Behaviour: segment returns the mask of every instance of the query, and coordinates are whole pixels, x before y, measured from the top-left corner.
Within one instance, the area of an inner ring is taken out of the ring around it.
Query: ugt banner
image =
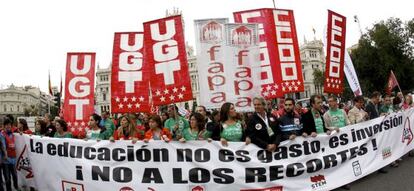
[[[345,53],[345,46],[346,24],[346,17],[345,17],[330,10],[328,10],[327,41],[327,52],[326,63],[325,76],[326,80],[324,84],[324,92],[326,93],[341,94],[343,90],[344,65]]]
[[[147,22],[144,23],[144,44],[146,57],[146,61],[145,65],[149,65],[153,69],[150,81],[152,97],[154,105],[164,105],[172,103],[187,101],[193,99],[186,52],[182,20],[181,16],[172,16],[165,18]]]
[[[88,123],[90,115],[94,113],[94,90],[95,68],[95,53],[68,53],[67,56],[66,77],[65,84],[64,114],[64,118],[68,125],[68,130],[72,132],[76,137],[79,133],[83,133],[84,129],[88,127]]]
[[[293,10],[274,9],[258,9],[254,10],[249,10],[234,13],[235,22],[248,23],[259,23],[260,60],[262,71],[261,78],[262,90],[261,92],[264,97],[268,99],[285,96],[284,94],[304,91],[304,87],[299,48],[294,17]]]
[[[144,35],[142,32],[124,32],[122,33],[115,33],[114,42],[111,81],[111,104],[112,112],[116,113],[139,112],[150,112],[149,97],[149,81],[152,69],[150,64],[144,64],[144,45],[143,47]]]
[[[27,145],[28,157],[34,174],[37,190],[73,190],[80,191],[103,190],[126,190],[131,191],[154,190],[218,190],[263,191],[267,190],[286,191],[306,191],[331,190],[361,178],[383,167],[396,160],[414,148],[412,128],[414,124],[414,110],[409,110],[380,117],[373,120],[342,128],[340,132],[329,135],[319,135],[314,138],[307,138],[299,137],[294,140],[282,142],[273,154],[260,149],[252,144],[247,145],[241,142],[231,142],[228,147],[222,147],[220,142],[192,141],[184,143],[176,142],[151,141],[146,143],[140,141],[134,144],[129,141],[117,141],[113,143],[106,141],[88,141],[73,139],[60,139],[15,134],[17,141],[23,142]],[[43,176],[50,173],[54,176]]]
[[[196,20],[194,21],[196,38],[197,60],[198,77],[200,90],[200,104],[209,109],[213,109],[220,108],[227,100],[228,95],[225,93],[230,89],[232,84],[226,78],[225,72],[227,65],[224,60],[225,55],[223,46],[225,42],[225,33],[224,24],[228,23],[228,18],[219,18],[217,19],[210,19]]]

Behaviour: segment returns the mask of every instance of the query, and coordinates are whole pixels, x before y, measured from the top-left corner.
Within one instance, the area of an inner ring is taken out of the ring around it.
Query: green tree
[[[322,93],[322,89],[324,84],[324,78],[325,80],[324,73],[324,72],[320,70],[317,67],[315,70],[314,68],[313,75],[314,77],[313,82],[315,86],[315,90],[317,94],[321,94]]]
[[[366,33],[362,35],[359,41],[358,47],[352,51],[351,56],[362,87],[363,92],[368,94],[374,91],[379,91],[383,92],[387,84],[389,74],[391,70],[393,70],[403,91],[413,90],[414,86],[414,79],[413,75],[414,71],[414,52],[413,48],[414,42],[414,19],[404,23],[399,18],[390,18],[386,21],[381,21],[377,23]]]

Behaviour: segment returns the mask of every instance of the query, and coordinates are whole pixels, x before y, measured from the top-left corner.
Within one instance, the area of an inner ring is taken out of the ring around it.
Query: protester
[[[7,156],[5,161],[3,165],[3,170],[4,170],[3,174],[5,179],[6,187],[6,191],[11,191],[11,182],[13,179],[13,185],[16,190],[18,190],[17,174],[15,166],[17,157],[16,159],[15,137],[12,131],[12,121],[8,118],[6,118],[3,123],[4,127],[4,132],[3,130],[2,135],[5,139],[5,144]]]
[[[120,121],[120,125],[117,130],[113,133],[113,136],[108,139],[112,141],[117,140],[132,140],[133,143],[137,142],[138,140],[143,139],[142,134],[136,127],[134,123],[126,113],[125,115],[121,116]]]
[[[184,129],[189,128],[189,124],[187,120],[179,115],[178,112],[178,107],[172,104],[168,106],[168,113],[170,118],[165,122],[165,127],[169,129],[172,135],[174,140],[178,140],[182,137],[182,133]]]
[[[37,119],[35,123],[35,130],[34,135],[46,136],[47,131],[47,127],[45,122],[43,120],[39,119]]]
[[[165,111],[161,113],[161,118],[163,126],[165,126],[165,122],[167,121],[169,117],[168,112],[165,112]]]
[[[348,113],[348,117],[351,124],[356,124],[365,121],[369,119],[369,116],[367,112],[363,109],[365,101],[363,97],[361,96],[356,96],[354,99],[354,106]]]
[[[3,183],[3,176],[2,176],[5,171],[4,170],[4,165],[7,161],[6,143],[5,138],[1,132],[0,135],[0,191],[4,191]]]
[[[221,128],[220,121],[220,112],[216,110],[215,109],[212,113],[211,118],[211,122],[209,122],[206,124],[206,128],[207,132],[206,133],[206,137],[207,137],[211,140],[219,141],[220,139]]]
[[[402,109],[405,110],[409,109],[413,107],[413,103],[412,96],[410,95],[406,95],[404,101],[403,106],[402,104]]]
[[[196,107],[196,112],[202,114],[203,118],[204,116],[205,122],[206,123],[207,123],[211,121],[209,117],[208,116],[208,112],[207,114],[206,107],[204,106],[200,105]]]
[[[60,119],[58,120],[56,120],[56,131],[54,135],[55,138],[72,138],[73,136],[70,132],[66,131],[68,130],[67,128],[67,124],[64,120]]]
[[[253,101],[255,111],[252,116],[248,120],[246,134],[247,137],[250,137],[252,143],[263,149],[265,149],[270,152],[274,152],[277,148],[282,138],[282,134],[275,116],[268,112],[266,112],[266,103],[265,99],[260,97],[255,97]]]
[[[339,109],[338,106],[338,100],[336,96],[332,95],[328,97],[329,110],[323,115],[323,117],[326,127],[329,131],[333,131],[335,130],[339,133],[339,129],[346,126],[350,124],[350,122],[346,113],[343,109]]]
[[[205,125],[206,121],[204,116],[200,113],[194,113],[190,115],[190,128],[187,128],[183,130],[183,137],[178,141],[183,142],[195,140],[206,140],[205,134],[206,130],[205,129]]]
[[[245,137],[244,130],[240,121],[236,121],[237,115],[234,104],[227,102],[222,105],[220,112],[221,130],[220,137],[220,141],[223,146],[227,146],[229,141],[232,142],[240,142],[245,140]]]
[[[107,111],[103,111],[102,114],[102,118],[99,124],[100,127],[105,127],[105,134],[107,134],[103,136],[108,137],[112,136],[116,128],[115,129],[115,124],[113,120],[108,117],[110,117],[110,113]]]
[[[295,101],[291,98],[286,98],[284,101],[284,107],[283,115],[281,115],[278,119],[279,126],[282,133],[282,141],[287,140],[292,140],[296,138],[296,136],[300,136],[304,134],[302,134],[303,124],[301,118],[301,116],[295,113],[294,110]]]
[[[25,134],[32,135],[30,134],[34,134],[33,133],[29,128],[26,120],[22,118],[21,117],[18,121],[18,132]]]
[[[105,140],[109,139],[110,135],[108,133],[104,133],[106,132],[106,128],[103,126],[104,127],[99,126],[100,122],[102,119],[99,115],[95,114],[92,114],[89,119],[88,126],[89,124],[89,128],[86,132],[86,137],[84,137],[88,140]]]
[[[382,106],[381,106],[379,110],[380,116],[388,115],[389,114],[394,112],[395,111],[396,111],[393,105],[393,103],[391,99],[391,96],[389,95],[384,95],[384,100],[383,98],[384,102]]]
[[[371,94],[370,99],[370,100],[366,107],[366,111],[369,115],[369,119],[374,119],[380,116],[379,110],[381,107],[379,103],[380,103],[380,93],[376,91],[375,91]]]
[[[46,124],[47,130],[46,136],[50,137],[54,137],[54,136],[56,132],[56,128],[52,123],[52,119],[50,114],[45,114],[44,116],[44,120]]]
[[[163,140],[166,142],[170,142],[168,141],[172,140],[172,134],[171,134],[169,129],[167,128],[163,128],[161,118],[157,115],[153,115],[149,117],[149,126],[150,128],[145,134],[144,142],[149,142],[149,140]]]
[[[323,118],[322,105],[322,99],[320,95],[312,95],[310,99],[310,103],[311,107],[310,111],[302,115],[303,127],[304,136],[309,135],[316,138],[317,134],[321,134],[326,132],[329,130],[325,127],[325,123]]]

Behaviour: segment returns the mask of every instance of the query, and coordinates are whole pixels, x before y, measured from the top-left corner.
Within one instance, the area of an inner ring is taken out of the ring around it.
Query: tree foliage
[[[313,82],[315,86],[316,93],[321,94],[325,79],[324,72],[320,70],[317,67],[315,70],[314,68],[313,75],[314,77]]]
[[[399,18],[390,18],[386,21],[381,21],[377,23],[366,33],[361,36],[357,49],[352,50],[351,57],[355,66],[363,92],[368,93],[375,91],[379,91],[383,92],[387,84],[389,74],[391,70],[393,70],[403,91],[411,91],[414,87],[414,52],[413,48],[414,42],[414,19],[404,23]]]

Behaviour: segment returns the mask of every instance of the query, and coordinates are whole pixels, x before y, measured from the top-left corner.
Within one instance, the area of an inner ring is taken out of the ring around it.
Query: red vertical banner
[[[259,9],[255,10],[249,10],[234,13],[235,22],[250,23],[259,23],[259,29],[260,55],[260,61],[262,70],[261,77],[261,82],[262,86],[261,92],[264,97],[268,99],[285,96],[284,94],[304,91],[304,87],[301,64],[299,48],[296,31],[294,15],[292,10],[271,9]]]
[[[64,109],[65,107],[64,118],[68,125],[68,130],[72,132],[76,136],[80,133],[84,131],[87,126],[88,128],[88,123],[90,115],[94,112],[94,87],[95,65],[95,53],[67,53],[67,60],[66,71]]]
[[[114,40],[112,65],[111,86],[111,107],[113,113],[142,112],[150,112],[149,99],[149,81],[151,73],[151,66],[144,63],[144,34],[141,32],[124,32],[122,33],[115,33]]]
[[[144,23],[144,35],[145,37],[144,44],[146,56],[146,64],[150,65],[153,69],[151,79],[150,78],[152,98],[154,105],[164,105],[172,103],[187,101],[193,99],[186,52],[183,27],[181,16],[172,16],[165,18],[147,22]]]
[[[345,52],[345,47],[346,25],[346,17],[338,14],[328,9],[327,42],[327,52],[326,63],[325,76],[326,80],[324,84],[324,92],[326,93],[341,94],[343,91],[344,64]]]

